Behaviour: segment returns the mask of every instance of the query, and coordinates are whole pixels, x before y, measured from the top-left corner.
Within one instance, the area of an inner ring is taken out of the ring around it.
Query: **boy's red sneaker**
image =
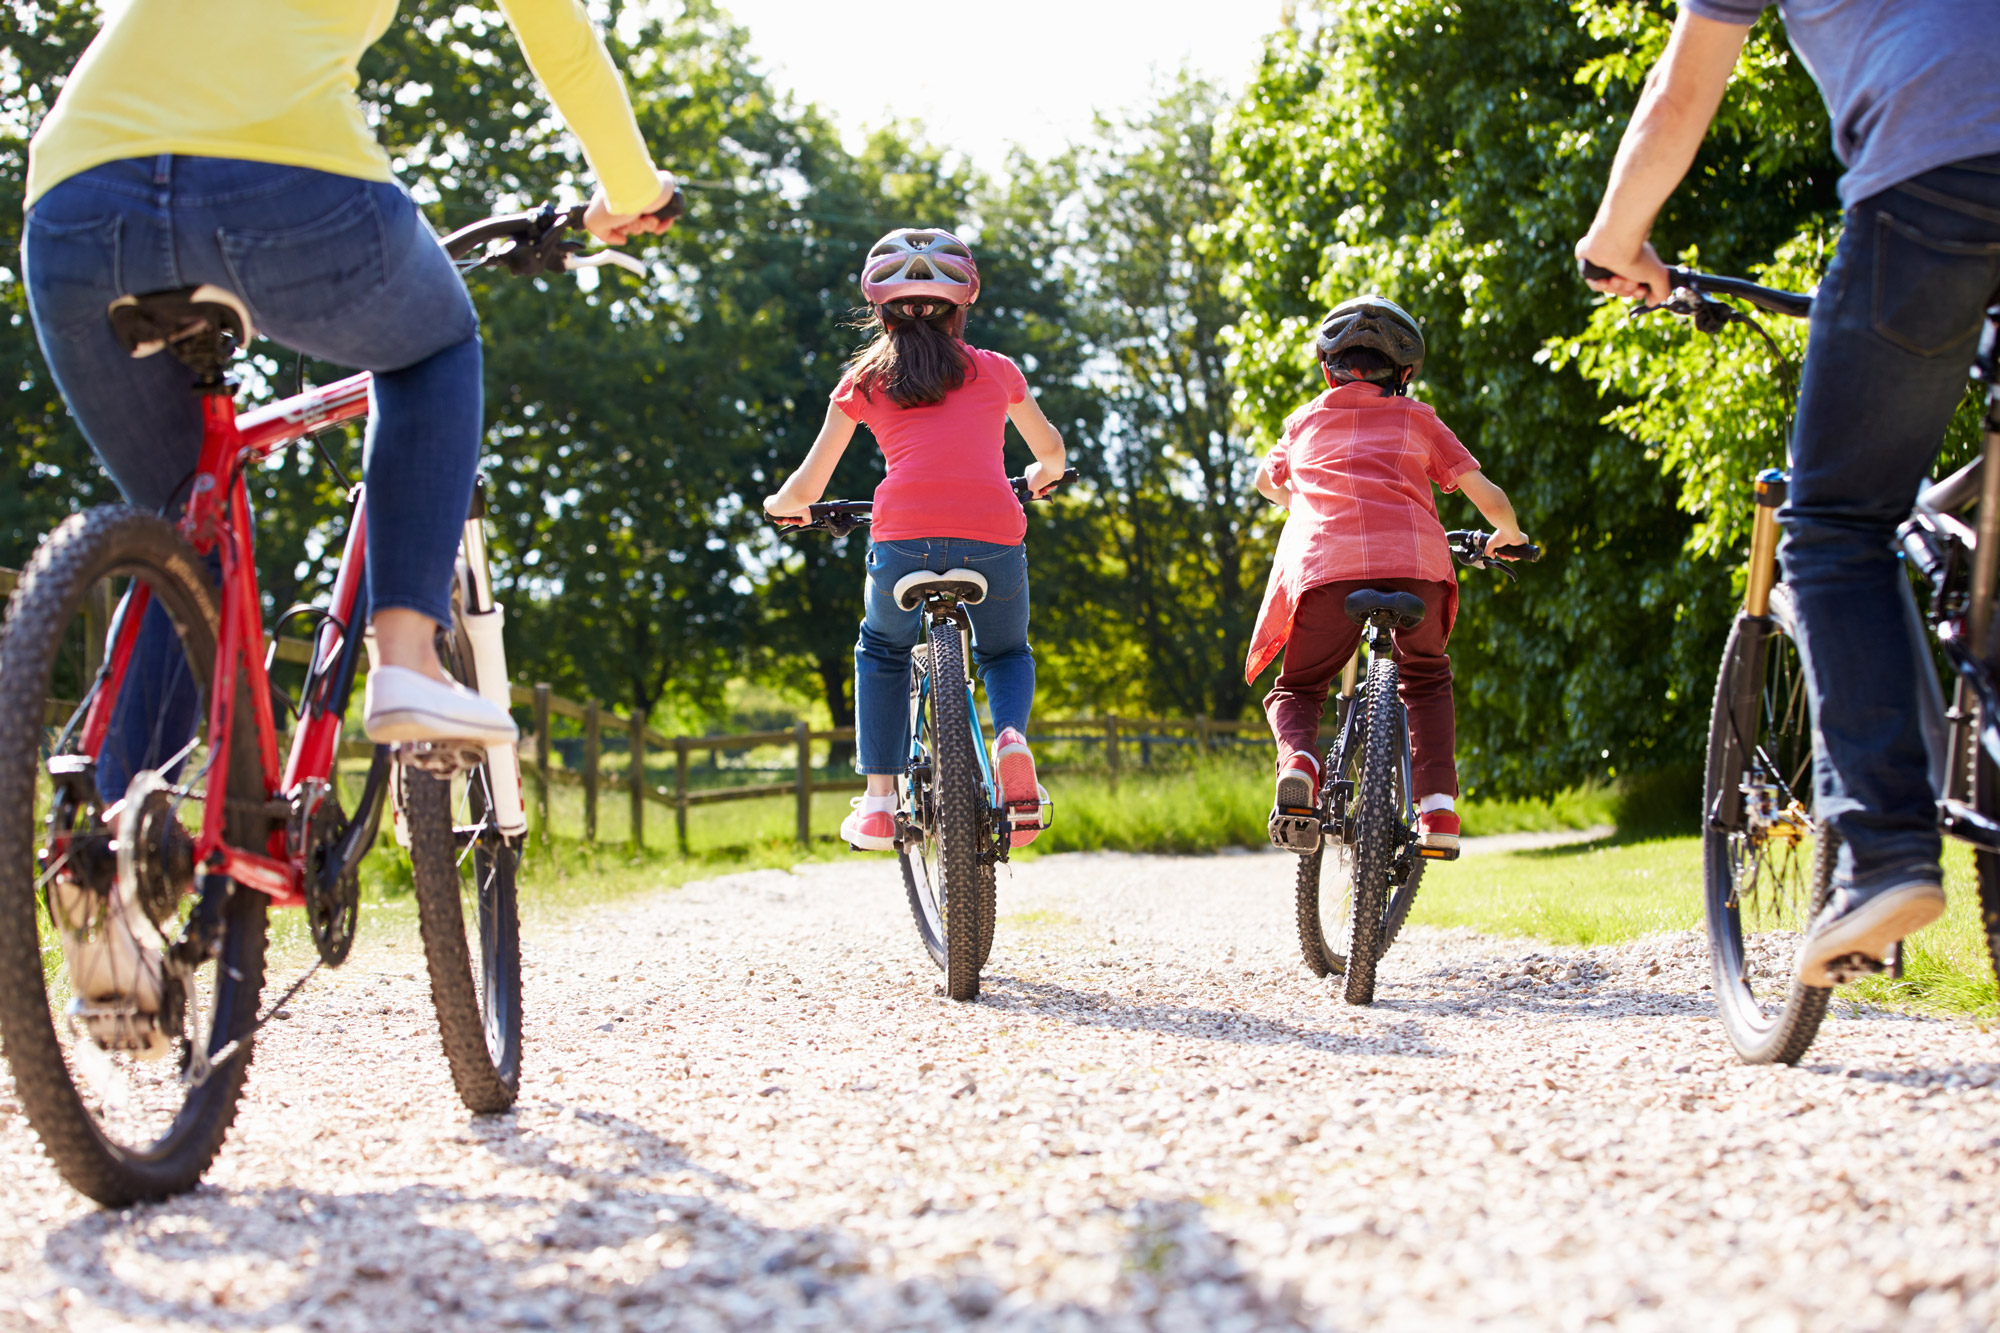
[[[1278,811],[1316,809],[1319,787],[1319,766],[1311,755],[1301,752],[1294,754],[1280,771],[1276,784],[1275,805]]]
[[[869,798],[857,797],[851,799],[852,813],[842,822],[840,834],[856,850],[888,850],[894,848],[896,832],[893,805],[889,808],[869,809],[865,803]]]
[[[1437,810],[1421,814],[1419,818],[1419,841],[1421,846],[1432,849],[1456,851],[1459,847],[1461,824],[1457,814],[1450,810]]]

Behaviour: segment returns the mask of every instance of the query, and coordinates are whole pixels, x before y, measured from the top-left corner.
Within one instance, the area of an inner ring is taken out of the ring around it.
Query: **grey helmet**
[[[1338,375],[1336,364],[1342,353],[1355,349],[1370,349],[1386,357],[1394,369],[1387,390],[1398,393],[1421,369],[1426,351],[1419,322],[1403,308],[1379,295],[1369,294],[1350,299],[1335,307],[1323,320],[1314,343],[1320,362],[1343,383],[1357,377]]]

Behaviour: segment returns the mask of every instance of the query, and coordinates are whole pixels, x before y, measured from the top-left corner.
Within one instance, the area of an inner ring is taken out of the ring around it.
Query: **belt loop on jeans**
[[[152,183],[156,185],[167,185],[171,183],[172,173],[173,153],[163,153],[156,156]]]

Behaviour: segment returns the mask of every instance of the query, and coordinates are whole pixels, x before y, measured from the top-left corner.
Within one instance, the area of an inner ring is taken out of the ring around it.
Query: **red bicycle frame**
[[[300,722],[281,771],[245,477],[246,470],[295,440],[368,413],[371,377],[364,372],[239,416],[228,391],[202,392],[203,441],[181,530],[199,554],[219,553],[222,567],[218,645],[207,720],[210,757],[203,825],[195,846],[195,864],[267,894],[279,907],[304,905],[304,851],[288,851],[285,826],[274,827],[261,851],[232,846],[224,839],[226,802],[246,796],[226,789],[239,687],[251,707],[261,776],[259,801],[287,798],[309,780],[332,781],[343,718],[316,700],[302,700]],[[315,634],[310,667],[315,676],[330,670],[345,647],[365,575],[365,495],[358,490],[333,590],[332,607]],[[101,751],[151,596],[146,584],[133,582],[117,618],[105,671],[83,721],[79,748],[94,757]]]

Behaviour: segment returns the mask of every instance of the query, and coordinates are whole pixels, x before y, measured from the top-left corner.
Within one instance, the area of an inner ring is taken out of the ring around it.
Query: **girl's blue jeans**
[[[909,667],[911,651],[925,636],[921,611],[903,611],[890,597],[897,580],[922,569],[942,573],[963,567],[983,574],[989,587],[985,601],[970,607],[974,664],[984,686],[995,730],[1011,726],[1025,733],[1034,695],[1034,660],[1028,641],[1029,601],[1025,547],[944,537],[872,542],[868,548],[864,619],[856,649],[857,771],[864,774],[901,774],[909,759]]]
[[[189,371],[166,353],[135,361],[115,339],[105,309],[116,297],[211,283],[243,299],[260,334],[315,358],[374,372],[364,460],[368,499],[367,563],[370,606],[410,608],[448,624],[450,583],[463,522],[468,512],[482,433],[481,359],[477,320],[464,285],[408,195],[397,185],[254,161],[167,155],[110,162],[65,180],[38,199],[25,221],[23,264],[34,326],[54,378],[85,436],[131,505],[167,513],[181,505],[199,455],[202,422]]]

